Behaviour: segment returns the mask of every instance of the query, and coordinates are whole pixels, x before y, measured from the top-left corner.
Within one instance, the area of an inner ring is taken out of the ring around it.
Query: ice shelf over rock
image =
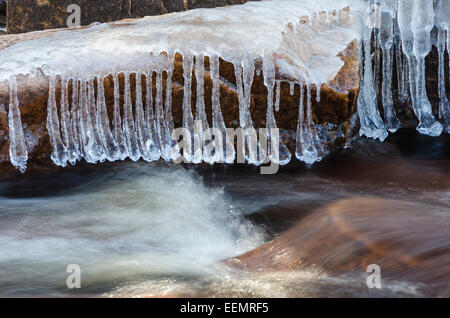
[[[34,75],[39,69],[49,78],[49,89],[47,127],[53,148],[52,159],[58,165],[74,164],[82,158],[91,163],[125,159],[154,161],[158,159],[175,160],[181,156],[193,163],[234,162],[236,151],[227,133],[221,112],[218,84],[219,57],[234,64],[239,98],[240,124],[245,133],[244,152],[248,163],[260,165],[268,158],[281,164],[289,163],[291,155],[286,146],[272,137],[277,126],[273,112],[279,109],[279,94],[275,94],[277,102],[273,103],[274,89],[279,90],[280,82],[274,78],[290,80],[292,88],[296,83],[306,87],[306,105],[299,104],[303,113],[299,124],[297,157],[310,164],[321,159],[320,144],[311,114],[311,86],[319,87],[332,80],[343,65],[343,61],[336,55],[353,40],[358,39],[361,27],[360,18],[364,1],[354,1],[351,10],[345,1],[326,1],[267,0],[222,8],[197,10],[110,24],[94,25],[84,29],[63,31],[49,37],[18,43],[0,51],[1,60],[0,81],[12,78],[17,75]],[[175,52],[183,55],[184,81],[183,126],[191,132],[192,138],[188,139],[181,155],[172,134],[171,97],[170,90],[163,96],[163,72],[167,75],[166,88],[170,89]],[[265,84],[268,90],[267,129],[268,147],[266,151],[258,144],[250,113],[251,88],[257,60],[262,60],[262,68]],[[11,144],[11,162],[24,170],[26,162],[16,100],[12,99],[10,115],[17,114],[10,122],[15,139]],[[205,57],[209,57],[213,88],[213,128],[221,133],[223,138],[208,136],[209,127],[205,111],[203,82]],[[108,116],[105,105],[103,80],[108,75],[113,75],[116,102],[112,121]],[[144,99],[140,92],[144,79],[146,88],[150,87],[156,73],[156,95],[154,99],[150,88]],[[123,110],[119,105],[119,73],[125,76]],[[197,102],[191,106],[193,70],[197,80]],[[207,151],[214,143],[225,151]],[[55,84],[62,85],[61,96],[56,96]],[[136,76],[135,92],[130,84],[130,76]],[[136,95],[134,106],[130,97]],[[192,111],[195,106],[195,119]],[[69,90],[72,94],[69,102]]]
[[[450,127],[450,112],[445,90],[444,51],[449,42],[449,0],[337,0],[264,0],[236,6],[196,10],[56,32],[51,36],[20,42],[0,51],[0,81],[10,81],[10,102],[9,113],[11,162],[23,171],[26,167],[27,156],[20,115],[16,76],[42,73],[48,78],[49,87],[47,127],[53,149],[52,159],[58,165],[74,164],[82,158],[91,163],[126,159],[154,161],[161,158],[167,161],[182,159],[195,163],[234,162],[237,152],[225,126],[220,103],[219,74],[219,58],[234,64],[239,103],[240,125],[245,135],[243,149],[247,163],[259,165],[268,159],[286,165],[291,159],[289,149],[275,137],[277,126],[274,114],[280,107],[280,85],[282,81],[290,82],[292,94],[296,85],[300,86],[299,114],[296,157],[307,164],[320,161],[325,153],[312,114],[312,99],[320,100],[320,86],[331,82],[344,64],[338,55],[353,40],[358,40],[363,67],[358,107],[362,135],[382,140],[400,127],[392,99],[392,80],[394,64],[397,68],[400,96],[410,98],[419,121],[418,132],[436,136]],[[172,102],[171,95],[174,55],[182,54],[184,78],[183,125],[190,133],[181,152],[173,135]],[[258,143],[250,112],[251,88],[255,72],[263,74],[268,96],[266,127],[267,150]],[[425,89],[425,56],[430,52],[432,43],[438,47],[440,85],[439,120],[434,117]],[[213,84],[212,103],[212,127],[209,126],[205,110],[204,92],[205,58],[211,65],[208,70]],[[103,80],[112,75],[114,82],[114,113],[109,115],[106,107]],[[196,79],[196,101],[192,104],[193,73]],[[431,31],[436,26],[439,32],[436,41],[432,41]],[[60,96],[56,96],[56,85],[62,86]],[[124,77],[123,88],[119,83],[119,75]],[[156,97],[150,88],[156,85]],[[383,87],[378,99],[378,86]],[[317,96],[311,97],[313,86]]]

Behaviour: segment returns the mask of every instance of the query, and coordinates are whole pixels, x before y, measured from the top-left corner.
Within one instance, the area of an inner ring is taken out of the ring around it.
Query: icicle
[[[125,142],[127,149],[128,154],[130,159],[134,161],[138,161],[141,156],[140,152],[138,147],[137,140],[135,133],[135,125],[133,116],[133,112],[131,96],[130,75],[129,73],[124,73],[125,80],[124,81],[125,84],[124,89],[124,97],[123,118],[123,133],[125,138]]]
[[[243,152],[249,164],[260,165],[265,161],[266,155],[264,150],[260,146],[258,142],[258,137],[252,121],[250,110],[251,98],[251,91],[255,68],[254,59],[250,57],[245,57],[243,60],[241,65],[235,64],[236,81],[239,101],[239,107],[240,125],[243,130],[244,136],[245,136],[243,144]]]
[[[105,152],[105,156],[107,160],[111,161],[115,161],[120,159],[121,155],[117,144],[111,132],[109,119],[108,114],[106,107],[104,85],[104,75],[97,76],[97,95],[96,124],[97,128],[100,138],[102,146]]]
[[[280,108],[281,90],[281,81],[277,80],[279,81],[276,81],[276,89],[275,106],[275,111],[278,112],[279,112]]]
[[[417,129],[421,133],[433,136],[439,136],[442,132],[443,128],[441,124],[435,120],[427,94],[426,90],[425,69],[425,58],[431,50],[430,32],[434,25],[434,19],[433,0],[415,0],[414,5],[414,14],[412,20],[412,25],[414,37],[413,44],[413,50],[415,58],[418,60],[416,77],[417,93],[417,104],[419,111],[415,114],[418,116],[420,123]]]
[[[393,133],[397,131],[400,125],[395,113],[392,95],[392,80],[393,64],[391,55],[394,35],[393,14],[393,0],[383,0],[381,3],[381,9],[380,32],[378,39],[383,55],[383,63],[382,76],[383,80],[382,85],[382,105],[383,105],[386,128]]]
[[[75,161],[70,162],[74,165],[76,160],[80,160],[82,157],[83,145],[81,137],[80,116],[81,116],[80,105],[80,92],[79,94],[80,87],[78,79],[74,78],[72,80],[72,104],[70,112],[71,112],[71,131],[73,138],[73,144],[75,149],[76,155]]]
[[[379,89],[381,85],[381,54],[379,38],[380,36],[380,0],[369,0],[369,10],[371,10],[371,15],[374,19],[373,24],[374,22],[373,28],[369,36],[373,36],[375,42],[368,42],[374,45],[374,51],[371,57],[371,65],[373,68],[373,77],[374,75],[373,82],[374,82],[373,87],[375,93],[379,96]]]
[[[95,97],[94,77],[91,77],[88,82],[88,105],[89,117],[92,122],[92,128],[93,126],[92,134],[94,138],[93,148],[95,156],[95,161],[104,162],[106,158],[104,146],[100,134],[100,130],[98,126],[97,111],[97,105]]]
[[[317,135],[312,115],[311,86],[306,83],[306,93],[307,97],[306,104],[307,104],[306,111],[306,119],[304,116],[304,99],[303,84],[301,84],[299,114],[299,121],[297,131],[297,143],[296,156],[299,160],[304,162],[309,165],[321,160],[323,153],[322,147],[319,139]]]
[[[148,148],[150,160],[155,161],[160,159],[161,153],[158,136],[157,135],[156,123],[154,115],[153,98],[153,71],[149,70],[148,74],[146,76],[146,101],[145,120],[147,133],[149,138],[148,143],[149,141]]]
[[[120,107],[120,99],[119,80],[117,72],[116,74],[112,74],[113,78],[114,92],[114,99],[113,122],[113,135],[117,146],[119,151],[120,160],[123,160],[128,157],[128,151],[126,145],[125,138],[123,137],[122,126],[121,114]]]
[[[68,95],[69,89],[69,79],[61,76],[61,122],[62,138],[63,142],[66,147],[67,155],[67,159],[73,166],[79,158],[78,150],[74,144],[73,131],[71,127],[71,113],[69,107]]]
[[[447,133],[450,133],[450,104],[447,98],[445,88],[445,71],[444,66],[445,60],[444,62],[445,44],[445,34],[443,30],[439,30],[439,38],[438,49],[439,59],[438,82],[439,104],[439,116],[442,120],[445,126]]]
[[[396,132],[399,128],[400,124],[395,112],[393,103],[392,90],[392,71],[393,65],[391,57],[391,49],[386,48],[383,52],[383,72],[382,95],[382,99],[386,128],[392,133]]]
[[[268,90],[267,105],[266,123],[268,148],[267,147],[268,154],[272,162],[277,164],[284,165],[288,164],[291,159],[291,155],[289,151],[282,141],[280,140],[279,131],[273,131],[278,129],[274,115],[273,104],[273,92],[275,81],[275,69],[274,62],[266,58],[263,65],[264,83]],[[278,81],[277,87],[279,87],[279,83]]]
[[[28,158],[28,153],[24,136],[22,123],[17,92],[17,80],[15,76],[11,76],[9,79],[9,97],[10,99],[8,116],[9,126],[9,148],[10,162],[23,173],[25,172]]]
[[[166,126],[167,130],[166,134],[168,138],[170,144],[169,145],[171,149],[171,160],[176,161],[180,156],[180,150],[178,145],[178,141],[172,136],[174,129],[174,125],[172,111],[172,81],[174,65],[175,54],[172,52],[168,54],[167,67],[166,93],[165,112],[165,116],[167,124]]]
[[[49,86],[48,100],[47,107],[47,125],[46,125],[50,139],[52,147],[52,151],[51,158],[55,164],[63,167],[67,165],[67,152],[64,144],[61,138],[60,127],[56,102],[56,96],[55,81],[56,81],[54,77],[50,77]]]
[[[62,75],[61,78],[61,88],[60,103],[61,125],[61,135],[63,144],[67,146],[69,145],[69,133],[68,128],[70,124],[69,122],[70,120],[70,116],[68,113],[68,104],[66,99],[67,91],[67,82],[68,82]]]
[[[305,119],[304,118],[304,94],[303,83],[300,83],[300,92],[299,111],[298,122],[296,140],[296,156],[298,160],[303,161],[304,157],[303,152],[303,145],[305,144],[304,137],[304,129],[305,131],[304,123]]]
[[[147,161],[151,161],[150,156],[148,150],[148,136],[147,131],[145,125],[145,117],[143,104],[142,97],[142,74],[138,72],[136,74],[136,84],[135,88],[136,102],[135,108],[136,112],[136,120],[135,125],[138,144],[139,149],[143,159]]]
[[[425,81],[425,70],[424,59],[431,49],[430,36],[430,31],[434,24],[433,17],[433,0],[415,0],[412,6],[410,0],[398,0],[398,17],[399,25],[402,41],[403,50],[408,59],[409,67],[409,77],[411,96],[415,113],[418,118],[420,123],[417,129],[420,133],[433,136],[437,136],[441,134],[443,128],[441,124],[436,121],[432,113],[431,105],[426,94]]]
[[[313,162],[321,160],[320,153],[320,145],[318,142],[316,133],[314,123],[312,116],[312,109],[311,92],[311,88],[307,83],[307,108],[306,125],[307,135],[309,140],[307,142],[307,150],[310,158],[306,160]]]
[[[149,162],[159,159],[160,156],[158,151],[155,155],[154,143],[149,133],[153,131],[146,128],[148,128],[145,116],[142,97],[142,74],[137,72],[136,77],[136,133],[138,141],[139,148],[143,159]]]
[[[184,140],[183,156],[187,162],[193,162],[193,144],[194,130],[193,132],[194,125],[194,121],[192,113],[192,103],[191,99],[192,87],[193,56],[191,52],[183,54],[183,63],[184,85],[183,110],[183,126],[185,129],[189,129],[191,135],[191,139]]]
[[[290,85],[290,95],[293,96],[295,91],[295,82],[291,82],[289,83]]]
[[[254,126],[248,122],[251,118],[250,114],[248,109],[247,111],[247,105],[244,99],[244,92],[242,76],[243,71],[242,70],[242,64],[234,64],[236,81],[236,85],[238,97],[239,107],[239,122],[240,126],[243,130],[244,136],[242,144],[242,148],[237,151],[244,154],[245,154],[245,159],[249,162],[248,146],[247,142],[248,143],[246,134],[248,129],[246,127]],[[254,152],[257,151],[253,148]],[[254,137],[257,135],[255,133]]]
[[[218,151],[216,158],[216,162],[224,162],[230,164],[234,162],[236,153],[233,145],[228,134],[221,110],[220,99],[220,76],[219,71],[220,63],[219,56],[215,55],[210,57],[211,72],[212,86],[212,108],[213,116],[212,120],[213,128],[217,130],[217,134],[220,136],[216,136],[216,151]]]
[[[196,58],[198,58],[195,69],[197,81],[197,105],[196,103],[197,113],[196,125],[198,131],[201,131],[200,135],[203,136],[201,140],[203,145],[203,161],[210,164],[214,164],[216,161],[216,157],[214,151],[216,149],[216,145],[211,133],[207,119],[205,110],[204,93],[204,58],[202,54]]]
[[[395,0],[394,11],[394,22],[393,26],[394,30],[393,40],[394,42],[396,59],[397,73],[398,92],[397,93],[401,101],[405,101],[408,97],[407,71],[406,69],[407,65],[404,60],[403,56],[401,39],[401,35],[399,27],[397,4],[397,0]]]
[[[98,161],[98,157],[94,149],[94,137],[91,116],[88,104],[86,81],[81,79],[80,84],[80,88],[79,111],[79,125],[80,137],[82,153],[83,158],[89,163],[95,163]]]
[[[195,123],[194,140],[199,141],[194,143],[195,147],[194,152],[194,158],[193,162],[197,163],[204,161],[212,164],[210,156],[204,151],[208,142],[210,142],[209,138],[210,137],[206,135],[209,129],[205,110],[204,95],[204,56],[200,54],[196,56],[195,61],[195,74],[197,82],[196,118]]]
[[[372,70],[373,61],[373,57],[371,53],[371,38],[372,32],[369,27],[364,27],[363,44],[362,42],[363,48],[359,47],[360,60],[365,62],[361,70],[361,75],[360,92],[357,103],[358,113],[360,120],[360,135],[365,135],[370,138],[379,139],[383,141],[387,138],[388,134],[379,113],[376,98],[374,78]]]
[[[316,102],[319,103],[321,99],[321,85],[322,84],[318,83],[316,85]]]
[[[405,85],[404,81],[403,64],[403,54],[401,48],[401,41],[400,36],[397,31],[398,27],[397,23],[395,23],[394,28],[394,45],[396,61],[397,85],[398,83],[397,89],[397,93],[400,100],[403,101],[406,99],[406,94],[404,89]]]
[[[445,84],[445,61],[444,57],[445,51],[446,41],[449,37],[448,30],[446,30],[450,25],[449,16],[450,18],[450,1],[440,0],[437,3],[437,10],[436,8],[437,15],[438,37],[438,41],[437,45],[439,58],[438,81],[439,107],[439,117],[442,121],[444,125],[446,132],[450,134],[450,104],[448,100],[446,95]],[[450,54],[450,47],[448,47],[448,51]]]
[[[170,139],[170,135],[168,135],[168,131],[167,122],[165,116],[163,101],[162,70],[156,70],[156,87],[155,110],[155,115],[156,131],[158,136],[161,153],[161,157],[166,161],[170,161],[172,157],[172,149]]]

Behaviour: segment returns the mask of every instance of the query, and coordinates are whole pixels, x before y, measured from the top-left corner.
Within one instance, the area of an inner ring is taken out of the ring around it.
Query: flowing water
[[[449,296],[449,289],[441,289],[437,293],[427,281],[417,282],[413,277],[385,280],[381,290],[367,289],[365,272],[332,274],[322,271],[319,264],[305,268],[247,273],[221,262],[254,249],[278,237],[306,218],[316,215],[316,210],[344,198],[372,196],[384,200],[392,199],[421,205],[417,213],[428,216],[426,228],[441,232],[441,237],[450,237],[450,141],[448,137],[433,138],[415,135],[393,135],[384,143],[367,140],[358,141],[353,148],[339,152],[313,168],[306,168],[297,164],[283,169],[275,176],[260,175],[257,168],[232,166],[179,166],[162,163],[126,163],[65,169],[57,172],[0,183],[0,296],[124,296],[147,297],[157,296],[292,297],[329,296]],[[68,264],[78,264],[81,269],[81,289],[68,289],[66,285]],[[450,261],[449,251],[450,241],[428,241],[429,252],[439,246],[441,267],[448,268]],[[363,223],[370,226],[378,216],[371,215]],[[340,248],[351,249],[357,243],[350,241]],[[319,235],[320,229],[311,228],[312,239]],[[450,287],[450,277],[444,277],[442,283]],[[410,233],[417,233],[418,228],[409,228]],[[327,253],[332,253],[333,247],[325,247]],[[301,242],[298,249],[312,242]],[[399,222],[394,216],[390,222]]]

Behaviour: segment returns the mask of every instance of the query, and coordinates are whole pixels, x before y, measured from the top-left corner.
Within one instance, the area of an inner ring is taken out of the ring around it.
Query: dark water
[[[335,260],[331,258],[325,264],[280,270],[276,269],[248,273],[225,265],[222,261],[245,253],[295,230],[307,218],[312,225],[317,211],[340,200],[361,197],[375,197],[379,200],[394,200],[419,206],[414,215],[427,216],[426,228],[443,232],[440,237],[450,237],[450,137],[430,138],[407,133],[391,137],[384,143],[361,139],[353,148],[337,152],[313,168],[306,168],[297,162],[272,176],[258,174],[260,169],[240,166],[218,167],[186,167],[163,164],[132,163],[112,164],[80,169],[72,168],[57,173],[0,183],[0,296],[38,295],[71,296],[75,295],[132,296],[208,296],[241,297],[382,296],[450,296],[443,286],[450,285],[450,277],[442,277],[439,291],[435,291],[433,283],[410,275],[384,280],[382,290],[369,289],[366,284],[367,273],[357,270],[335,274],[322,268],[333,269]],[[439,258],[430,257],[429,262],[437,262],[443,267],[450,266],[450,242],[434,241],[432,237],[426,246],[433,256],[438,248]],[[66,285],[68,264],[78,264],[81,269],[82,289],[70,290]],[[368,214],[360,228],[369,229],[379,216]],[[392,205],[392,219],[386,213],[382,222],[403,222]],[[336,243],[344,250],[353,250],[358,242],[350,240]],[[307,240],[314,241],[323,229],[308,227],[311,234]],[[398,228],[419,227],[416,223],[398,224]],[[419,233],[417,228],[409,228],[400,235]],[[321,248],[321,253],[332,253],[333,245]],[[299,249],[312,242],[298,242]],[[412,246],[417,236],[411,235]]]

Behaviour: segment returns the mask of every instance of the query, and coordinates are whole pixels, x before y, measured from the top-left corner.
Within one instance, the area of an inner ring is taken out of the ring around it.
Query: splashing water
[[[201,179],[181,168],[136,164],[126,165],[95,177],[73,175],[68,178],[58,177],[62,184],[52,178],[41,190],[31,180],[21,191],[11,194],[9,186],[0,185],[2,207],[0,215],[0,239],[2,246],[0,253],[0,295],[54,294],[68,292],[65,283],[67,276],[66,269],[69,264],[76,264],[81,267],[83,292],[88,292],[96,286],[105,286],[135,277],[148,278],[173,274],[188,276],[203,274],[213,270],[211,266],[226,257],[231,257],[257,247],[263,242],[264,234],[249,222],[242,219],[241,213],[232,207],[220,189],[208,189],[202,183]]]

